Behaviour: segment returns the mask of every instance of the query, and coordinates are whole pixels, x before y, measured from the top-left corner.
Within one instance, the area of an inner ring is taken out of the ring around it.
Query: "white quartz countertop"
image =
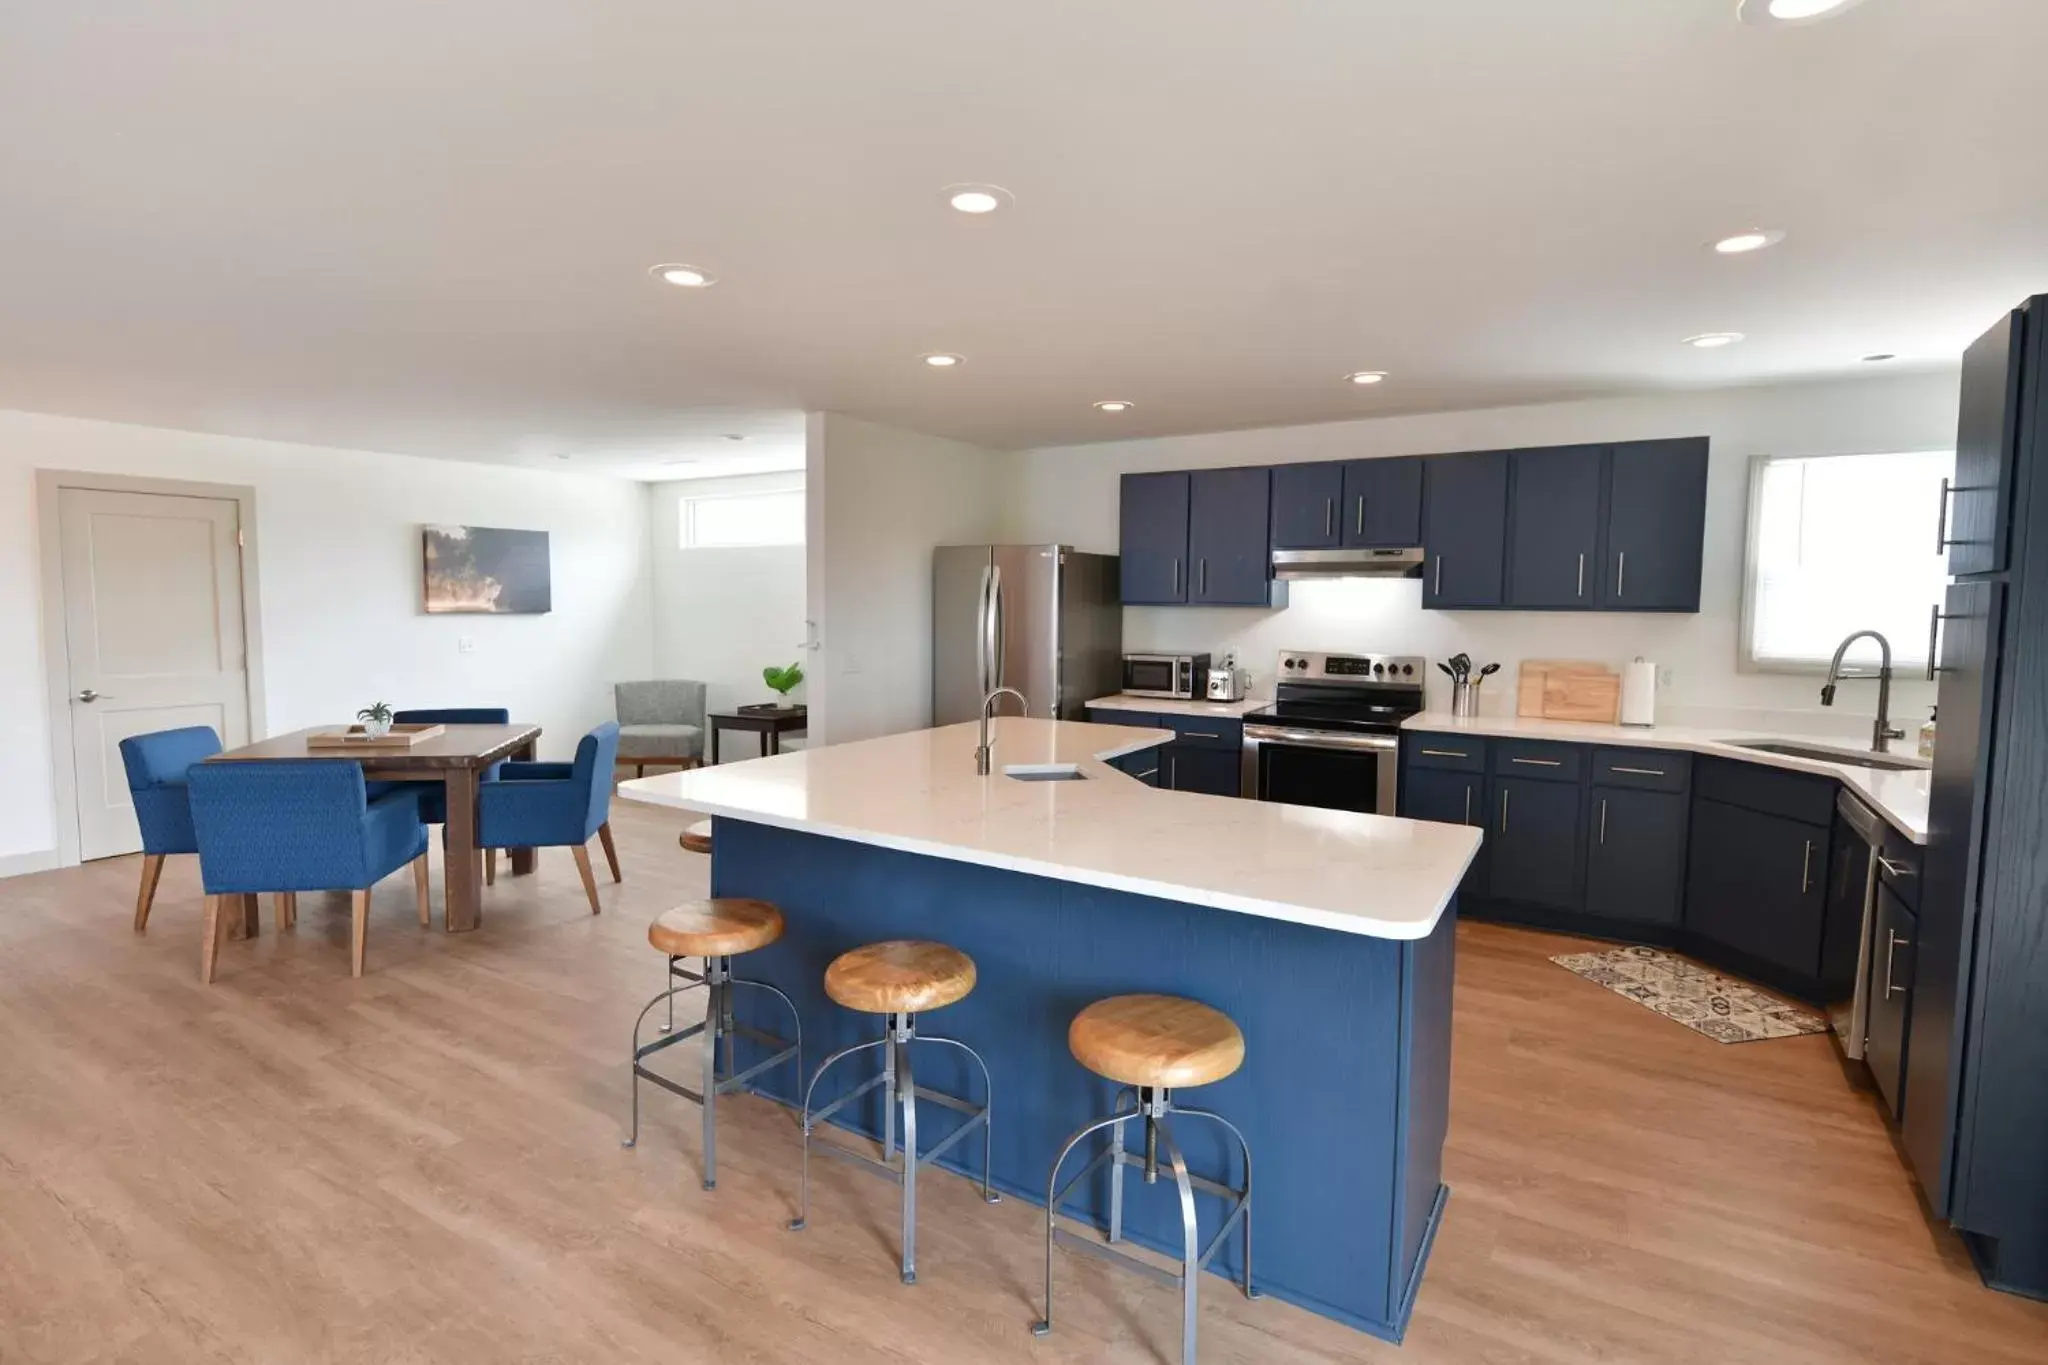
[[[1921,845],[1927,843],[1930,774],[1928,768],[1889,771],[1736,747],[1740,741],[1776,740],[1848,750],[1856,747],[1837,738],[1675,726],[1623,726],[1511,716],[1455,717],[1446,713],[1424,712],[1406,720],[1403,729],[1507,738],[1520,738],[1627,747],[1678,750],[1837,778],[1910,840]],[[1908,753],[1893,753],[1894,758],[1919,762]]]
[[[1119,693],[1089,701],[1086,705],[1093,709],[1120,710],[1152,714],[1169,714],[1221,718],[1241,718],[1252,710],[1268,705],[1271,698],[1247,698],[1232,702],[1212,702],[1204,700],[1179,700],[1140,696]]]
[[[626,781],[618,792],[627,799],[1344,932],[1391,939],[1425,938],[1437,924],[1480,844],[1479,832],[1466,827],[1152,789],[1107,764],[1105,760],[1173,741],[1170,730],[1006,717],[995,722],[994,773],[985,778],[975,775],[976,724],[968,723]],[[1002,775],[1006,764],[1078,763],[1088,780],[1029,783]]]

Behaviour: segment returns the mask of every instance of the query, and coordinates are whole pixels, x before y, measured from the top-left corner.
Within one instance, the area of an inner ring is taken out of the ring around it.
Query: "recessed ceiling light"
[[[1873,353],[1862,356],[1861,360],[1866,363],[1878,363],[1891,361],[1897,358],[1895,353]]]
[[[1098,410],[1107,413],[1121,413],[1129,410],[1135,405],[1128,400],[1099,400],[1092,405]]]
[[[567,453],[558,453],[553,457],[560,461],[568,461],[573,458],[571,454]]]
[[[1727,346],[1744,340],[1744,334],[1737,332],[1709,332],[1684,338],[1684,344],[1702,349],[1711,349]]]
[[[1715,252],[1725,255],[1747,254],[1775,245],[1783,240],[1786,234],[1781,230],[1753,229],[1717,240],[1712,245]]]
[[[704,288],[716,283],[716,276],[702,267],[679,263],[666,263],[651,267],[650,274],[671,285],[688,288]]]
[[[1381,383],[1387,378],[1387,373],[1379,371],[1360,371],[1345,375],[1346,382],[1354,385],[1363,386]]]
[[[1008,190],[992,184],[964,183],[948,186],[943,193],[946,201],[951,208],[962,213],[976,216],[990,214],[1013,203],[1015,199]]]
[[[743,442],[749,438],[745,434],[737,433],[728,433],[724,435],[724,439],[733,442]]]
[[[963,357],[953,353],[928,353],[919,357],[925,365],[936,368],[946,368],[955,367],[962,363]]]
[[[1739,0],[1739,15],[1743,22],[1755,25],[1787,25],[1809,23],[1833,17],[1859,4],[1863,0]]]

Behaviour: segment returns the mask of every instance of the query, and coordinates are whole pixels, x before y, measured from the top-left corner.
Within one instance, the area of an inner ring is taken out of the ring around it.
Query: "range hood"
[[[1271,556],[1273,576],[1281,580],[1360,577],[1421,577],[1426,552],[1420,547],[1379,549],[1275,550]]]

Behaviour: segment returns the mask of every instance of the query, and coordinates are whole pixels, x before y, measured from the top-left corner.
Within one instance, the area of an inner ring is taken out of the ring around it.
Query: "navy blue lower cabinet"
[[[1492,897],[1576,912],[1582,905],[1581,856],[1584,847],[1582,789],[1574,783],[1496,776],[1491,785],[1486,839],[1491,848],[1489,881]]]
[[[1418,766],[1411,762],[1402,774],[1399,801],[1400,814],[1406,818],[1483,827],[1487,819],[1486,780],[1482,773],[1452,769]],[[1461,889],[1483,893],[1487,886],[1486,869],[1491,841],[1485,841],[1461,884]]]
[[[1869,971],[1869,1016],[1864,1060],[1888,1111],[1896,1117],[1902,1113],[1908,1048],[1908,1023],[1911,1007],[1915,948],[1917,943],[1917,918],[1890,887],[1881,882],[1876,891],[1876,913]]]
[[[1229,750],[1188,742],[1177,742],[1162,749],[1164,765],[1159,785],[1179,791],[1234,797],[1240,794],[1242,782],[1242,759],[1240,750]]]
[[[1161,784],[1162,772],[1162,756],[1165,745],[1121,757],[1113,761],[1113,766],[1151,787],[1157,787]]]
[[[1423,940],[1394,942],[732,820],[716,820],[712,894],[768,899],[787,916],[784,938],[745,957],[745,975],[787,991],[800,1013],[806,1061],[879,1037],[883,1021],[833,1005],[822,992],[823,972],[837,954],[864,944],[903,938],[939,939],[973,958],[979,979],[965,1000],[919,1017],[921,1029],[969,1044],[986,1059],[994,1089],[992,1184],[1014,1198],[1042,1201],[1051,1162],[1069,1133],[1114,1111],[1118,1087],[1082,1068],[1067,1051],[1067,1027],[1082,1007],[1111,995],[1156,991],[1197,999],[1229,1014],[1245,1035],[1244,1065],[1225,1081],[1180,1092],[1185,1102],[1218,1112],[1241,1128],[1257,1161],[1255,1286],[1260,1292],[1396,1342],[1408,1320],[1445,1197],[1440,1165],[1448,1117],[1456,907]],[[1179,1211],[1168,1186],[1128,1183],[1124,1234],[1146,1248],[1179,1256]],[[1193,1173],[1231,1184],[1244,1179],[1234,1147],[1217,1126],[1187,1121],[1174,1129]],[[982,1094],[980,1073],[950,1048],[920,1049],[917,1084],[973,1099]],[[739,1022],[778,1033],[789,1026],[781,1005],[763,992],[737,992]],[[841,1109],[829,1122],[880,1141],[880,1088]],[[1107,1173],[1077,1189],[1063,1211],[1101,1226],[1106,1217]],[[874,1073],[848,1062],[826,1076],[812,1102],[827,1105]],[[983,1144],[977,1136],[942,1153],[935,1164],[979,1179]],[[920,1107],[920,1146],[943,1142],[958,1119],[938,1104]],[[801,1092],[792,1067],[776,1067],[755,1079],[761,1092],[788,1103]],[[1229,1237],[1207,1268],[1226,1278],[1238,1274],[1241,1239]],[[1197,1196],[1206,1234],[1215,1227],[1216,1201]],[[764,1054],[743,1038],[741,1066]],[[841,1216],[814,1206],[814,1220]]]
[[[1822,993],[1818,980],[1825,909],[1830,832],[1828,827],[1743,808],[1703,796],[1694,803],[1683,923],[1689,937],[1701,942],[1708,953],[1725,949],[1716,961],[1803,998],[1815,999]]]
[[[1594,786],[1590,793],[1585,909],[1588,914],[1619,921],[1674,926],[1680,924],[1684,890],[1685,853],[1691,803],[1685,794]]]

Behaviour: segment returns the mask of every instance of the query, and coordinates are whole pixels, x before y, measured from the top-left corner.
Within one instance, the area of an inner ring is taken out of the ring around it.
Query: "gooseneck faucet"
[[[1845,677],[1852,678],[1871,676],[1867,674],[1841,672],[1843,659],[1850,646],[1859,639],[1867,637],[1877,642],[1881,657],[1879,672],[1876,676],[1879,684],[1876,716],[1874,721],[1872,751],[1878,753],[1888,753],[1890,740],[1904,738],[1904,730],[1891,728],[1889,717],[1889,694],[1892,677],[1892,655],[1889,643],[1885,636],[1875,630],[1860,630],[1845,638],[1838,647],[1829,666],[1826,680],[1821,691],[1821,701],[1824,706],[1832,706],[1838,681]]]
[[[985,694],[981,704],[979,745],[976,750],[976,771],[978,776],[988,776],[991,771],[992,740],[990,730],[992,709],[1003,694],[1015,697],[1022,705],[1027,716],[1029,707],[1028,699],[1018,690],[1008,687],[999,687]]]

